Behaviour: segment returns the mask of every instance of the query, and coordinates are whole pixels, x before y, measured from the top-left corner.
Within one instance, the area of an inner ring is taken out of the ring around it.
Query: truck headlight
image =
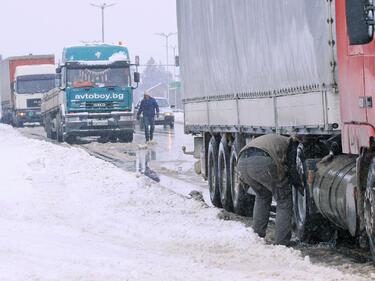
[[[170,112],[167,112],[163,114],[166,116],[170,116],[174,115]]]
[[[25,116],[25,113],[23,112],[18,112],[17,115],[20,116]]]

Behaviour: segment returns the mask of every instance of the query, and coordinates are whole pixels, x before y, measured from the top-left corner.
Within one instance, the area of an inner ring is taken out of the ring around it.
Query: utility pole
[[[174,104],[177,108],[177,87],[175,87],[174,94]],[[173,80],[175,84],[176,82],[176,65],[174,65],[173,68]],[[170,47],[173,51],[173,58],[175,59],[176,56],[176,52],[177,46],[172,46]]]
[[[104,11],[105,9],[113,6],[117,4],[114,3],[110,4],[102,3],[104,4],[91,4],[93,3],[89,4],[94,7],[99,8],[101,9],[102,23],[102,41],[104,44],[105,40],[105,22],[104,15],[105,17]]]
[[[169,37],[178,34],[175,32],[171,32],[167,33],[156,33],[154,34],[165,38],[166,42],[166,66],[167,74],[169,71]],[[168,74],[167,81],[167,98],[169,102],[169,83],[170,83],[169,79],[169,75]]]
[[[173,57],[175,60],[176,54],[176,52],[177,46],[172,46],[170,47],[173,51]],[[176,65],[174,65],[173,72],[173,79],[175,82],[176,78]]]

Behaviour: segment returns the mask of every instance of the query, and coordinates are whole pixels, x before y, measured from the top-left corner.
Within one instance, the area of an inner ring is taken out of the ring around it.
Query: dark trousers
[[[145,134],[146,141],[153,140],[154,126],[155,120],[154,122],[154,117],[148,117],[144,116],[143,119]]]
[[[292,191],[286,176],[284,179],[280,180],[277,174],[277,169],[271,157],[264,155],[252,155],[241,155],[238,161],[238,171],[241,179],[253,189],[256,195],[253,217],[253,230],[261,237],[266,237],[266,231],[269,220],[272,201],[272,197],[274,197],[277,204],[276,215],[276,223],[275,244],[288,245],[291,237],[292,200]]]

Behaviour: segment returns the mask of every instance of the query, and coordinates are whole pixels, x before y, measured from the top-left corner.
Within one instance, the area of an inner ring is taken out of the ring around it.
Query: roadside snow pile
[[[267,246],[248,229],[239,223],[217,219],[217,209],[207,208],[201,203],[170,192],[161,185],[153,183],[146,179],[136,177],[100,160],[96,159],[79,149],[60,146],[42,141],[26,139],[8,126],[0,125],[0,207],[1,240],[0,245],[0,280],[188,280],[351,280],[365,280],[355,276],[346,275],[335,270],[311,264],[307,259],[302,259],[297,251],[281,247]]]

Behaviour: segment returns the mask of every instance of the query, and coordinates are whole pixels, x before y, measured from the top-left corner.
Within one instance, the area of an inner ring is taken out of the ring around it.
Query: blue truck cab
[[[128,49],[124,46],[104,44],[85,44],[87,45],[68,47],[64,49],[62,63],[57,69],[59,79],[58,87],[48,93],[42,100],[42,114],[46,120],[45,127],[48,136],[61,141],[69,141],[78,136],[100,136],[110,140],[117,139],[126,142],[131,142],[133,138],[135,120],[133,106],[133,83],[139,83],[139,73],[135,71],[133,82],[131,74],[131,68],[134,64],[130,63]]]

